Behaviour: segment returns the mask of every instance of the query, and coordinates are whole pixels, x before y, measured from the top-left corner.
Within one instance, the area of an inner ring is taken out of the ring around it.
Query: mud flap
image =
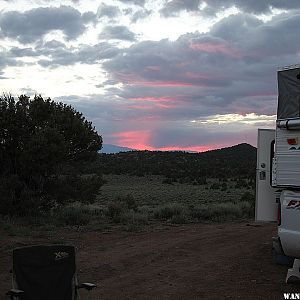
[[[286,280],[286,283],[289,283],[295,280],[300,281],[300,260],[295,258],[293,266],[291,269],[288,269]]]

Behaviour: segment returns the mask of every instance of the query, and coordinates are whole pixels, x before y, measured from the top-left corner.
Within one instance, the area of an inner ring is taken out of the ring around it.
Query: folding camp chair
[[[90,290],[97,286],[95,284],[87,283],[78,284],[76,276],[75,250],[73,246],[61,245],[39,245],[20,248],[13,250],[13,288],[7,293],[11,300],[75,300],[79,299],[78,289],[83,288]]]

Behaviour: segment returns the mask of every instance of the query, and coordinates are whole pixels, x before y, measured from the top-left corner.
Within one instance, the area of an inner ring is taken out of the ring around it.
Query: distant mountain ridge
[[[103,144],[103,146],[101,150],[98,152],[102,153],[111,154],[115,154],[120,152],[137,151],[150,151],[152,150],[147,150],[139,150],[127,147],[120,146],[111,144]],[[179,150],[169,150],[163,151],[157,150],[153,150],[151,151],[153,152],[177,152],[196,153],[211,153],[215,151],[222,151],[220,152],[228,151],[228,149],[233,149],[233,150],[237,149],[236,147],[242,148],[243,147],[248,147],[256,148],[246,143],[242,143],[240,144],[228,147],[218,149],[210,150],[203,152],[191,151],[183,150],[177,149]]]
[[[107,174],[127,174],[141,176],[148,174],[159,175],[163,175],[169,178],[176,180],[180,179],[188,181],[194,180],[203,181],[203,178],[217,178],[221,179],[232,178],[245,178],[254,181],[256,169],[256,161],[257,149],[249,144],[244,143],[229,147],[200,153],[193,153],[178,151],[134,151],[111,154],[99,154],[99,167]]]
[[[125,147],[109,144],[103,144],[103,146],[101,150],[100,149],[100,153],[112,154],[122,152],[134,151],[137,149],[133,149],[131,148]]]
[[[102,153],[111,154],[115,154],[120,152],[137,151],[151,151],[149,150],[139,150],[131,148],[121,146],[110,144],[103,144],[103,146],[101,150],[98,152]],[[167,152],[173,152],[184,151],[179,149],[177,150],[164,150]],[[195,151],[186,151],[186,150],[183,152],[196,153],[198,153]]]

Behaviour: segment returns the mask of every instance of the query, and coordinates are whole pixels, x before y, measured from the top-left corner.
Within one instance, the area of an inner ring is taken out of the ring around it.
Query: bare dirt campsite
[[[1,230],[0,241],[0,263],[1,267],[0,280],[0,299],[6,299],[4,295],[10,286],[11,250],[16,247],[44,243],[68,243],[76,246],[77,254],[77,266],[78,276],[81,281],[92,281],[98,285],[97,289],[91,292],[91,299],[283,299],[283,292],[300,292],[300,285],[285,285],[286,267],[277,265],[272,261],[271,248],[271,238],[276,232],[276,224],[256,223],[249,221],[215,224],[163,225],[136,232],[121,231],[117,229],[106,231],[85,231],[79,228],[59,229],[48,234],[35,232],[26,236],[10,236],[7,231]],[[83,300],[87,297],[84,293]]]

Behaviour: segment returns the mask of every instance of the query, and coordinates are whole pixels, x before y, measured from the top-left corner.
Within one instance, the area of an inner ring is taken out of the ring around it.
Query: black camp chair
[[[87,290],[92,290],[97,285],[89,283],[78,284],[76,276],[75,251],[74,246],[60,245],[39,245],[20,248],[13,250],[13,288],[7,294],[13,300],[70,300],[79,299],[78,289],[83,288]]]

